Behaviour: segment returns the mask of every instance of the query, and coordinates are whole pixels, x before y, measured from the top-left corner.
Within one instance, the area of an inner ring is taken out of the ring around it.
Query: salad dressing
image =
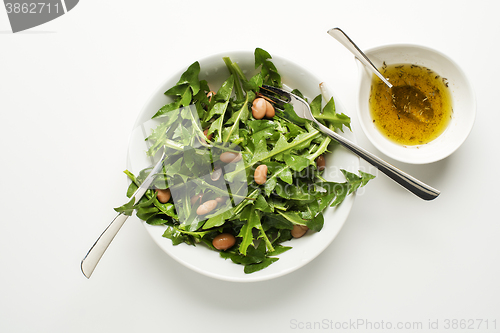
[[[369,103],[371,116],[376,127],[381,133],[392,141],[404,145],[419,145],[428,143],[435,139],[444,132],[451,120],[453,111],[452,106],[452,98],[448,86],[447,80],[428,68],[411,64],[394,64],[389,66],[384,63],[383,67],[378,70],[395,86],[391,89],[377,77],[373,74]],[[398,89],[398,87],[417,88],[413,90],[422,92],[417,94],[409,94],[410,89]],[[416,112],[407,112],[417,104],[424,107]]]

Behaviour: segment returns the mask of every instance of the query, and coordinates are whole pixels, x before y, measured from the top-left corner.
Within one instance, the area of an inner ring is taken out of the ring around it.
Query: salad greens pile
[[[154,156],[160,149],[169,149],[163,171],[156,175],[153,186],[138,203],[132,201],[114,210],[130,215],[135,211],[137,216],[149,224],[165,226],[164,237],[169,238],[175,246],[182,243],[193,245],[201,243],[217,251],[212,244],[213,238],[222,233],[230,233],[236,237],[236,245],[219,253],[221,257],[242,265],[246,274],[263,269],[278,260],[278,255],[292,248],[283,244],[292,239],[291,231],[295,225],[306,226],[314,232],[319,232],[325,223],[322,211],[341,203],[348,196],[375,176],[359,171],[359,175],[343,170],[345,183],[333,182],[324,179],[316,161],[319,156],[328,153],[332,140],[313,126],[310,121],[293,122],[281,117],[279,112],[271,119],[254,119],[251,108],[263,84],[282,88],[281,77],[268,52],[258,47],[255,51],[255,75],[248,79],[239,66],[228,57],[222,58],[228,70],[228,78],[211,98],[208,81],[199,79],[200,65],[196,61],[182,74],[177,84],[164,93],[172,98],[172,102],[162,107],[153,117],[164,121],[145,139],[151,143],[147,155]],[[311,110],[317,119],[332,130],[350,128],[350,117],[336,113],[333,97],[323,106],[321,93],[310,102]],[[219,179],[211,179],[214,169],[220,165],[219,155],[226,150],[239,153],[243,156],[240,163],[223,164],[223,176]],[[203,201],[222,197],[226,198],[215,211],[203,216],[197,216],[196,209]],[[146,168],[137,175],[124,171],[132,181],[126,194],[129,198],[148,175],[152,168]],[[255,168],[264,163],[268,169],[267,181],[261,185],[256,184],[253,178]],[[171,189],[172,199],[166,203],[159,202],[155,189]],[[294,93],[304,98],[298,89]],[[193,202],[194,197],[202,199]]]

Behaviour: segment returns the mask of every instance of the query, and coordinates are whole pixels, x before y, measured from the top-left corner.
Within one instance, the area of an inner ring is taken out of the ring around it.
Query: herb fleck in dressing
[[[395,86],[391,89],[376,76],[373,76],[369,103],[371,116],[376,127],[387,137],[394,142],[404,145],[417,145],[429,143],[443,133],[452,118],[452,100],[447,80],[426,67],[409,64],[399,64],[387,65],[378,70]],[[409,89],[398,89],[398,87],[409,87],[414,87],[422,93],[408,95]],[[414,106],[419,104],[419,108],[415,110]]]

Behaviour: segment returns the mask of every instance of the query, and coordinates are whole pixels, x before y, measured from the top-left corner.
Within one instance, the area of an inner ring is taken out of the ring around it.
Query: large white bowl
[[[285,244],[294,247],[279,256],[279,260],[263,270],[250,274],[245,274],[242,266],[220,258],[219,253],[202,245],[192,246],[185,244],[173,246],[170,239],[162,237],[165,227],[161,226],[153,226],[143,223],[152,238],[164,251],[178,262],[195,271],[211,277],[223,280],[241,282],[262,281],[285,275],[307,264],[321,253],[334,239],[343,225],[351,209],[354,199],[352,194],[341,204],[337,207],[327,209],[324,214],[325,218],[324,228],[318,233],[308,232],[303,238],[291,240]],[[199,61],[201,68],[200,79],[207,79],[212,90],[216,91],[228,76],[228,72],[221,57],[229,56],[233,62],[237,62],[249,79],[255,72],[253,51],[241,51],[239,52],[228,52],[208,57]],[[273,62],[282,76],[282,80],[287,86],[300,89],[305,96],[312,98],[320,94],[319,85],[322,81],[305,69],[281,57],[273,56]],[[161,107],[170,101],[169,97],[165,96],[164,92],[177,83],[180,76],[190,64],[184,64],[180,71],[162,83],[147,102],[137,119],[134,128],[138,128],[142,124],[148,121],[157,111]],[[327,177],[334,181],[345,181],[339,169],[343,169],[357,173],[359,166],[359,158],[340,147],[335,147],[333,152],[327,159]],[[137,140],[132,134],[129,148],[129,167],[133,167],[130,158],[134,156],[134,166],[138,165],[136,156],[145,156],[144,151],[143,140]],[[338,97],[328,91],[327,96],[334,96],[337,111],[347,114]],[[355,142],[354,135],[347,130],[345,136]],[[142,167],[152,163],[145,158]],[[136,166],[134,172],[140,171]]]
[[[474,123],[476,111],[476,105],[475,96],[471,85],[463,71],[452,59],[440,52],[430,48],[422,46],[405,44],[395,44],[373,48],[364,52],[376,67],[380,68],[384,62],[388,65],[392,64],[407,63],[424,66],[434,71],[442,77],[447,78],[452,97],[453,113],[451,121],[447,128],[438,138],[424,145],[406,146],[395,143],[384,136],[375,126],[369,110],[369,98],[372,79],[372,73],[358,61],[359,77],[359,87],[357,103],[358,117],[363,131],[376,148],[389,157],[406,163],[419,164],[431,163],[443,159],[456,151],[469,135]]]

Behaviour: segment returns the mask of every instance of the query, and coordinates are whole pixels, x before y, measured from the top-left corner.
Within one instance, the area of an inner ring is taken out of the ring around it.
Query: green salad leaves
[[[220,256],[244,267],[245,274],[261,270],[279,259],[278,255],[290,249],[293,226],[303,226],[312,232],[320,232],[325,222],[322,212],[327,208],[337,206],[348,196],[375,176],[359,171],[359,175],[341,169],[346,181],[341,183],[324,180],[323,171],[317,165],[317,159],[328,152],[333,141],[305,120],[294,122],[281,117],[278,111],[273,118],[255,119],[252,115],[252,103],[256,99],[263,84],[282,87],[281,77],[268,52],[257,47],[255,51],[255,75],[247,78],[239,66],[226,56],[223,60],[228,70],[227,78],[216,92],[211,92],[208,81],[199,79],[200,65],[196,61],[182,74],[177,84],[165,92],[173,101],[158,110],[153,117],[162,121],[146,139],[150,144],[147,154],[153,156],[163,149],[169,150],[162,171],[156,175],[153,186],[138,203],[130,202],[114,210],[130,215],[135,210],[138,217],[152,225],[161,225],[166,228],[163,236],[171,240],[174,245],[183,243],[194,245],[201,243],[219,252],[213,244],[214,238],[223,233],[233,235],[236,241],[233,246],[220,252]],[[333,97],[323,106],[322,96],[318,95],[309,103],[316,118],[332,130],[350,129],[350,117],[336,112]],[[135,175],[125,170],[131,182],[127,192],[129,198],[151,171],[150,167]],[[264,163],[267,167],[267,180],[260,186],[253,179],[255,169]],[[239,154],[242,161],[235,163],[220,163],[225,152]],[[217,208],[201,216],[198,208],[209,200],[217,202]],[[158,200],[157,189],[171,189],[172,199],[163,203]],[[292,91],[302,97],[299,90]]]

